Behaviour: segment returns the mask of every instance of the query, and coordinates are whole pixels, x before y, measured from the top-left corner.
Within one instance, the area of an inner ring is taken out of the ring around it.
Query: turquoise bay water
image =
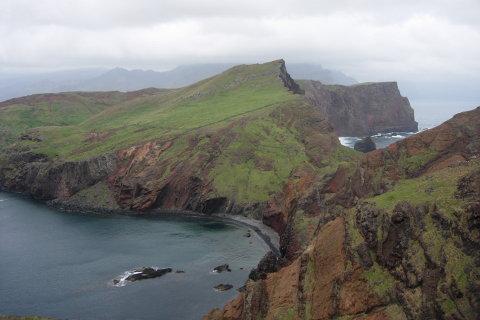
[[[251,271],[269,248],[255,235],[250,238],[242,237],[246,229],[223,221],[195,218],[103,216],[62,213],[20,196],[0,192],[0,314],[38,315],[47,317],[79,319],[198,319],[214,307],[220,307],[239,293],[235,290],[243,285]],[[126,271],[143,266],[172,267],[174,271],[162,277],[129,283],[123,287],[113,287],[111,280]],[[233,271],[217,274],[212,272],[213,267],[227,263]],[[234,285],[234,289],[217,293],[212,287],[221,283]],[[175,270],[186,271],[177,274]]]

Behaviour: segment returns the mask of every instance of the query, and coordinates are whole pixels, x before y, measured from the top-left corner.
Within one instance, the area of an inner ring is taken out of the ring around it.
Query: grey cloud
[[[377,81],[390,80],[427,82],[442,79],[454,79],[458,82],[480,78],[480,21],[476,15],[480,10],[480,2],[476,0],[449,1],[445,0],[365,1],[351,0],[329,1],[287,0],[198,1],[176,0],[161,1],[153,0],[119,1],[107,0],[37,0],[1,0],[0,6],[0,72],[36,69],[54,69],[84,67],[115,67],[163,69],[181,64],[204,62],[259,62],[282,58],[292,62],[317,62],[327,67],[340,70],[362,81]]]

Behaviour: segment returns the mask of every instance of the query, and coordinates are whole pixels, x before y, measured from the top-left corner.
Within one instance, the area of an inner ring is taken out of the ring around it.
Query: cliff
[[[308,101],[325,113],[332,124],[337,135],[342,136],[366,136],[384,132],[393,132],[397,131],[410,132],[417,132],[418,126],[414,119],[414,112],[409,103],[408,99],[401,96],[396,82],[372,83],[365,83],[348,86],[336,85],[324,85],[317,81],[303,80],[299,82],[304,90]]]
[[[339,169],[333,175],[317,176],[286,190],[284,197],[285,224],[282,235],[283,255],[262,277],[251,276],[244,290],[221,310],[212,310],[204,319],[476,319],[480,311],[480,252],[480,232],[478,220],[480,213],[480,107],[472,111],[460,114],[438,127],[418,134],[384,149],[369,153]],[[264,259],[257,269],[264,271],[268,261]]]

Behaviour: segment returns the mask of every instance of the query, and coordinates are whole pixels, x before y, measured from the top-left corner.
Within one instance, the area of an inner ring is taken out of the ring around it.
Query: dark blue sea
[[[106,216],[62,213],[21,196],[0,192],[0,315],[34,315],[66,319],[198,319],[215,307],[220,307],[237,295],[236,289],[243,285],[250,271],[259,261],[269,248],[254,234],[249,238],[243,236],[248,229],[223,221],[200,218],[181,218],[113,216]],[[159,278],[138,281],[119,287],[113,285],[112,280],[121,276],[125,272],[141,266],[170,267],[174,271]],[[228,262],[232,271],[219,274],[212,272],[212,268]],[[234,285],[234,289],[222,292],[215,291],[213,287],[221,283]],[[174,273],[181,269],[186,273]]]

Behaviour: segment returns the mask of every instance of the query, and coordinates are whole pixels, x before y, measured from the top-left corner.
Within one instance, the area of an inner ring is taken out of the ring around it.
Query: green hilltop
[[[42,102],[28,105],[17,103],[2,108],[11,111],[27,109],[35,110],[31,117],[42,121],[30,121],[22,138],[9,143],[12,150],[20,149],[48,156],[53,163],[78,162],[153,142],[158,146],[167,146],[147,165],[142,165],[136,170],[149,172],[148,177],[138,177],[134,179],[151,193],[158,193],[161,187],[186,174],[198,177],[211,185],[207,197],[223,197],[244,204],[266,201],[274,194],[280,192],[284,183],[298,170],[334,170],[337,165],[331,165],[333,159],[343,160],[356,153],[340,146],[324,116],[316,111],[305,100],[303,95],[296,94],[298,87],[288,75],[283,59],[263,64],[237,66],[217,75],[184,88],[167,90],[151,89],[129,93],[112,92],[108,93],[66,93],[58,95],[61,99],[57,104],[64,104],[65,108],[49,108],[44,100],[53,99],[50,95],[31,96]],[[145,208],[154,204],[137,198],[130,206]],[[167,204],[169,208],[181,209],[185,204]],[[93,205],[98,204],[96,199],[91,201]]]
[[[247,114],[257,112],[276,103],[294,100],[296,97],[288,92],[277,78],[279,70],[278,65],[283,62],[276,61],[267,64],[235,67],[219,75],[181,89],[163,90],[146,94],[140,94],[132,99],[122,99],[121,93],[111,93],[111,100],[117,100],[106,108],[102,105],[105,101],[92,99],[66,104],[67,108],[57,108],[41,115],[59,120],[52,123],[41,121],[41,117],[31,115],[40,121],[36,123],[49,126],[34,129],[34,135],[43,141],[34,143],[26,142],[22,143],[41,153],[45,153],[51,156],[58,156],[66,160],[79,160],[128,146],[135,143],[155,139],[168,140],[198,129],[219,124]],[[16,105],[8,108],[20,112],[23,106]],[[78,96],[78,93],[69,93],[70,97]],[[90,104],[94,106],[93,110],[88,114]],[[90,136],[102,137],[95,141]]]

